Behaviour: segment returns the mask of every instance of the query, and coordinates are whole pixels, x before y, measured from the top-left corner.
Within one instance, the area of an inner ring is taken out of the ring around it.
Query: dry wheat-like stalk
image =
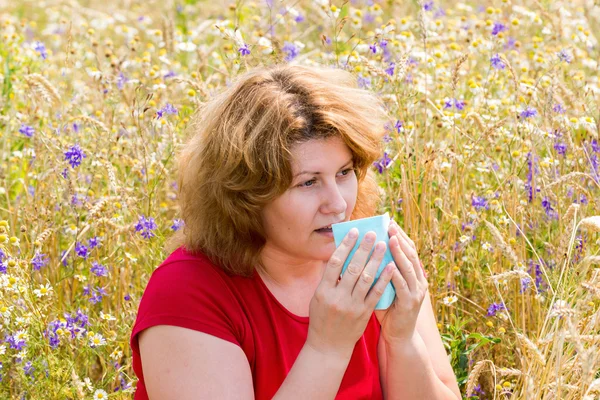
[[[488,363],[492,371],[495,376],[495,367],[494,363],[490,360],[479,360],[475,365],[473,369],[469,375],[467,383],[467,390],[466,388],[467,397],[471,396],[480,376],[483,371],[483,369]]]
[[[165,16],[163,19],[163,39],[165,43],[165,48],[169,54],[174,54],[174,48],[173,33],[174,29],[173,27],[173,23],[171,19]]]
[[[575,215],[575,212],[579,210],[580,206],[580,205],[576,203],[572,203],[569,207],[562,218],[564,223],[569,223],[574,215]]]
[[[88,122],[108,134],[110,132],[107,126],[103,123],[102,122],[88,116],[84,115],[79,115],[69,119],[69,121],[80,120]]]
[[[542,366],[546,366],[546,361],[542,353],[539,349],[529,338],[522,334],[517,332],[516,335],[520,340],[520,341],[528,351],[534,355],[534,359],[538,361]]]
[[[515,86],[515,91],[518,91],[519,86],[517,78],[513,68],[510,62],[505,56],[504,54],[500,54],[499,56],[502,61],[506,66],[508,70],[511,75],[513,82]]]
[[[37,236],[36,241],[39,246],[41,246],[45,241],[52,233],[55,230],[51,228],[47,228],[41,233]]]
[[[475,121],[480,129],[482,130],[486,130],[488,128],[487,127],[480,115],[478,113],[470,112],[472,113],[468,113],[466,117],[471,119]]]
[[[458,80],[458,73],[461,66],[468,58],[469,57],[469,53],[465,53],[459,57],[455,64],[451,77],[451,86],[453,91],[455,91]]]
[[[44,77],[41,74],[35,73],[33,74],[29,74],[24,77],[28,84],[33,87],[35,91],[39,93],[44,99],[48,103],[51,105],[61,104],[61,98],[57,89],[53,87],[51,83]]]
[[[600,231],[600,216],[590,216],[592,217],[587,217],[581,220],[579,224],[582,227],[586,228],[591,231],[595,232],[596,231]]]
[[[585,393],[587,396],[587,394],[600,391],[600,378],[598,378],[593,380],[588,388]]]
[[[559,184],[571,181],[575,178],[580,177],[589,177],[589,175],[585,173],[579,172],[572,172],[563,176],[559,179],[545,186],[544,189],[548,189]]]
[[[107,169],[109,180],[109,185],[112,190],[116,193],[118,190],[118,186],[117,181],[112,163],[106,160],[105,165]]]
[[[504,376],[519,376],[523,375],[523,372],[517,369],[511,368],[497,368],[496,370],[499,375]]]
[[[407,52],[406,54],[402,56],[396,67],[396,80],[401,81],[404,77],[406,73],[408,65],[409,58],[409,54]]]
[[[88,215],[88,220],[91,220],[95,218],[101,211],[103,207],[107,202],[120,199],[119,198],[119,196],[108,196],[110,197],[105,197],[98,200],[96,204],[92,207],[90,209]]]
[[[496,244],[509,259],[516,265],[519,261],[517,256],[512,247],[507,244],[504,240],[500,232],[493,224],[486,220],[485,222],[487,226],[495,240]]]
[[[189,79],[183,78],[179,78],[175,77],[169,80],[176,83],[184,83],[189,85],[204,96],[209,98],[209,94],[205,88],[199,85],[195,82]]]

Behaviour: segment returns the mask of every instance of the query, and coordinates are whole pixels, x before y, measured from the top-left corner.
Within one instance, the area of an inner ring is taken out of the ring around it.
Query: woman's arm
[[[139,342],[143,373],[149,398],[165,400],[172,399],[182,400],[187,399],[254,399],[254,391],[251,370],[244,352],[239,346],[211,335],[189,329],[173,326],[161,325],[146,329],[140,333]],[[305,344],[283,383],[275,395],[273,399],[334,399],[337,393],[346,369],[351,358],[351,354],[330,353],[326,354],[313,348],[309,344]]]
[[[378,350],[382,388],[386,399],[449,399],[453,400],[461,398],[460,392],[456,378],[449,361],[436,323],[432,305],[429,296],[425,296],[417,320],[416,332],[412,340],[404,343],[387,343],[381,338],[378,346]]]
[[[335,398],[346,370],[351,358],[351,354],[343,357],[337,354],[325,354],[313,348],[309,345],[305,344],[280,388],[272,399],[276,400],[283,399],[287,400],[298,399],[323,399],[329,400]]]

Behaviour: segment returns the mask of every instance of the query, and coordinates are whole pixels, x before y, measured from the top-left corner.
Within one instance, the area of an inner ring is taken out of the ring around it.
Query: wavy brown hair
[[[250,277],[256,267],[262,267],[260,253],[266,242],[260,214],[263,207],[286,191],[292,183],[291,150],[294,145],[315,139],[325,139],[336,136],[341,138],[351,151],[358,181],[357,201],[350,219],[362,218],[374,215],[380,202],[379,188],[374,176],[372,165],[381,155],[385,123],[388,119],[383,103],[369,91],[358,88],[355,76],[345,70],[285,64],[258,68],[242,74],[226,89],[199,109],[191,125],[192,135],[180,154],[178,183],[179,189],[178,199],[184,227],[174,234],[166,244],[169,252],[181,246],[191,253],[202,252],[216,265],[232,274]]]

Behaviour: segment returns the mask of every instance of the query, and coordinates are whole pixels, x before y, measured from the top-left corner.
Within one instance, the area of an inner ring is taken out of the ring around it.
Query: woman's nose
[[[339,187],[338,188],[336,184],[332,189],[326,191],[325,196],[323,203],[322,209],[323,213],[330,214],[340,214],[344,213],[347,207],[347,204],[345,200]]]

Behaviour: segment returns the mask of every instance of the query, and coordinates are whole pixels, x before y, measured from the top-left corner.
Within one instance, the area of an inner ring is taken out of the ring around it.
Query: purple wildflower
[[[286,41],[285,40],[282,50],[287,53],[287,54],[284,60],[288,62],[291,61],[298,56],[299,52],[299,50],[297,46],[293,43]]]
[[[34,128],[28,125],[24,124],[22,124],[19,130],[19,132],[27,137],[31,138],[35,132]]]
[[[566,110],[564,108],[560,103],[558,103],[553,106],[553,111],[556,113],[561,114],[565,113]]]
[[[28,361],[23,368],[23,370],[26,376],[32,376],[34,368],[33,367],[31,361]]]
[[[95,274],[95,275],[100,277],[100,276],[104,277],[108,276],[108,272],[107,267],[96,262],[93,262],[90,271]]]
[[[525,119],[532,117],[534,117],[537,115],[537,111],[536,109],[531,107],[527,107],[527,108],[522,111],[521,110],[520,116]]]
[[[597,140],[596,139],[592,139],[591,146],[593,151],[597,153],[600,152],[600,145],[599,145]]]
[[[558,214],[552,207],[550,199],[546,197],[544,197],[541,204],[544,209],[547,216],[553,219],[558,218]]]
[[[447,100],[446,98],[444,105],[444,109],[449,109],[453,107],[453,99],[448,98]]]
[[[388,75],[392,76],[394,75],[395,67],[396,64],[393,62],[391,62],[388,68],[385,69],[385,71]]]
[[[495,54],[495,55],[491,57],[490,62],[491,62],[491,66],[496,69],[500,69],[501,70],[505,68],[505,64],[504,63],[500,57],[499,54]]]
[[[140,235],[146,239],[148,239],[155,236],[155,233],[153,231],[158,227],[155,222],[153,217],[148,218],[144,217],[142,214],[139,218],[138,222],[135,226],[135,230],[140,233]]]
[[[249,49],[247,44],[243,44],[238,50],[241,56],[245,56],[250,54],[250,49]]]
[[[512,37],[508,37],[505,46],[504,44],[504,48],[505,50],[514,49],[516,46],[517,39],[516,41],[516,39]]]
[[[554,148],[557,152],[559,154],[564,156],[565,155],[567,150],[567,146],[565,143],[561,142],[557,142],[554,144]]]
[[[67,161],[68,161],[72,168],[75,168],[81,164],[83,158],[86,158],[87,156],[79,146],[80,145],[76,144],[69,149],[69,150],[64,153],[65,159]]]
[[[496,316],[497,312],[504,310],[506,310],[504,303],[492,303],[488,308],[486,316]]]
[[[482,196],[472,196],[472,205],[475,209],[480,210],[485,209],[485,210],[489,209],[489,206],[486,198]]]
[[[75,247],[75,251],[78,256],[82,258],[87,259],[89,256],[89,252],[88,247],[79,242],[77,242]]]
[[[519,293],[521,294],[525,292],[530,287],[531,283],[531,278],[527,277],[521,279],[521,287]]]
[[[163,76],[163,79],[166,80],[173,77],[177,76],[177,74],[172,70],[171,70]]]
[[[171,104],[167,103],[163,108],[157,111],[157,116],[158,119],[162,118],[164,114],[173,115],[174,115],[178,114],[178,110]]]
[[[496,36],[499,33],[507,30],[508,28],[503,24],[497,21],[495,21],[492,30],[492,35]]]
[[[124,297],[124,300],[127,301],[131,301],[131,296],[128,294],[127,293]]]
[[[382,158],[372,164],[377,168],[377,169],[380,174],[384,172],[382,171],[385,169],[391,164],[392,160],[388,157],[388,153],[384,151],[384,154]]]
[[[47,265],[49,261],[49,259],[47,255],[43,253],[36,252],[34,256],[31,261],[32,267],[33,265],[34,270],[39,270]]]
[[[179,230],[184,224],[183,220],[181,219],[174,219],[173,224],[171,227],[172,230],[175,231]]]
[[[34,43],[33,49],[39,53],[40,53],[41,58],[45,60],[47,57],[48,56],[47,51],[44,44],[41,42],[38,41]]]
[[[403,122],[401,120],[397,120],[394,126],[396,129],[397,133],[400,133],[402,131],[403,127]]]
[[[369,45],[369,49],[371,50],[373,54],[376,54],[377,50],[377,44],[375,43],[371,44],[373,45]]]
[[[564,49],[557,53],[556,53],[559,59],[569,64],[573,61],[573,59],[571,55],[569,55],[565,49]]]
[[[299,14],[299,15],[294,18],[295,22],[299,23],[300,22],[304,21],[304,17],[303,16]]]
[[[460,111],[464,110],[465,104],[466,103],[462,100],[454,99],[454,105],[456,109]]]
[[[121,72],[120,72],[117,78],[117,86],[119,90],[122,90],[124,86],[124,84],[128,82],[128,78]]]
[[[427,1],[423,4],[423,9],[426,11],[431,11],[433,10],[434,2],[431,0]]]
[[[88,245],[90,250],[100,245],[100,241],[99,237],[95,236],[95,237],[89,239],[88,241]]]
[[[368,77],[364,77],[361,75],[359,75],[357,79],[357,80],[359,87],[364,88],[368,88],[371,84],[371,79]]]

